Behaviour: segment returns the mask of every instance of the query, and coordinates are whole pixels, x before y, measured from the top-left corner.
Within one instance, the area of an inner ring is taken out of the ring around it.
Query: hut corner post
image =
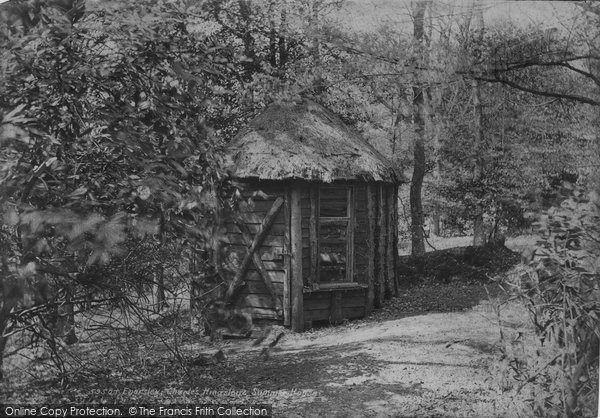
[[[375,225],[375,191],[373,185],[369,183],[367,186],[367,197],[368,213],[367,220],[368,226],[367,247],[368,251],[367,260],[367,283],[368,287],[367,292],[366,311],[366,315],[368,315],[374,310],[375,292]]]
[[[374,303],[376,308],[381,308],[385,299],[386,293],[386,265],[385,261],[386,257],[386,241],[385,190],[383,183],[379,183],[377,189],[377,196],[378,200],[377,209],[377,215],[376,228],[377,232],[376,245],[376,269],[375,292],[375,299]]]
[[[302,250],[301,208],[300,199],[300,191],[299,184],[293,184],[290,194],[290,230],[291,264],[291,326],[293,331],[301,333],[304,329],[303,294]]]
[[[398,295],[400,291],[400,286],[397,268],[398,268],[398,259],[399,237],[398,226],[399,210],[398,201],[399,193],[398,186],[394,184],[393,189],[393,222],[392,224],[394,229],[393,232],[393,265],[394,283],[396,295]]]
[[[291,326],[291,268],[292,264],[291,255],[291,245],[290,230],[291,220],[290,209],[291,193],[288,187],[285,190],[284,215],[285,222],[284,235],[284,262],[285,276],[283,286],[283,300],[284,322],[285,327]]]
[[[398,250],[394,246],[394,236],[393,232],[395,224],[394,219],[394,186],[389,186],[385,188],[386,193],[387,215],[386,241],[387,239],[386,252],[386,293],[390,296],[398,296],[398,288],[395,275],[394,258],[393,253]]]

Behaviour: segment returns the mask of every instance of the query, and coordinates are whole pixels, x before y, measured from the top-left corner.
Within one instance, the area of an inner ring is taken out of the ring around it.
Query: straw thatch
[[[344,124],[333,112],[310,100],[304,99],[298,102],[276,103],[271,105],[250,122],[250,126],[236,136],[230,145],[231,169],[233,176],[239,178],[257,178],[265,180],[300,179],[330,182],[336,180],[359,179],[374,181],[396,182],[400,179],[390,162],[354,131]]]

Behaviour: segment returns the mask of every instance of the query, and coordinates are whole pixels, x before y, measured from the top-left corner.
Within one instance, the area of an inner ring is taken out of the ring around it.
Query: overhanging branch
[[[509,63],[504,67],[498,68],[494,68],[494,73],[507,72],[538,66],[543,67],[561,67],[566,68],[585,77],[589,78],[600,87],[600,77],[597,76],[588,71],[573,66],[570,62],[576,60],[593,58],[598,59],[598,57],[584,56],[586,57],[577,57],[573,59],[569,59],[554,61],[549,61],[531,60],[518,63]]]
[[[497,77],[495,78],[489,78],[478,76],[474,76],[475,79],[492,83],[501,83],[518,90],[541,96],[568,100],[572,101],[576,101],[594,106],[600,106],[600,101],[585,96],[556,92],[539,90],[537,89],[522,85],[513,81]]]

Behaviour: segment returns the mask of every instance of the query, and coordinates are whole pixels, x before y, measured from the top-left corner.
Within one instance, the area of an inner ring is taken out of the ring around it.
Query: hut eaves
[[[233,176],[239,178],[258,178],[264,180],[302,179],[329,182],[336,180],[360,179],[371,181],[398,182],[401,178],[390,162],[356,132],[343,123],[340,118],[331,111],[311,100],[304,99],[297,102],[285,102],[272,104],[250,122],[249,126],[237,135],[230,145],[230,169]]]

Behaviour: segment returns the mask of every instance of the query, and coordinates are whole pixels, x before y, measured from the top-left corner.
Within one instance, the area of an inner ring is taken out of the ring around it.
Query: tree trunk
[[[432,216],[432,225],[431,232],[436,236],[440,236],[441,233],[441,229],[440,225],[441,221],[441,217],[440,213],[438,209],[436,209],[436,211]]]
[[[65,301],[63,309],[66,316],[66,335],[64,336],[64,340],[67,345],[71,345],[77,343],[78,339],[76,335],[75,327],[74,306],[72,302],[72,295],[71,288],[67,287],[65,295]]]
[[[441,101],[440,93],[432,87],[426,89],[425,102],[426,116],[426,131],[428,131],[432,142],[433,148],[434,165],[433,170],[433,180],[436,185],[439,185],[442,179],[441,150],[442,147],[441,136],[446,127],[443,117],[434,118]],[[439,203],[434,201],[434,206],[432,210],[430,226],[431,226],[431,232],[436,236],[440,236],[440,220],[443,214],[442,209]]]
[[[155,312],[160,312],[165,305],[166,301],[165,293],[164,278],[164,268],[162,262],[158,267],[156,272],[155,295]],[[166,221],[164,213],[161,215],[160,226],[160,238],[161,248],[164,248],[166,241]]]
[[[485,245],[486,241],[486,234],[483,221],[483,214],[481,210],[477,210],[474,216],[473,225],[473,246],[480,246]]]
[[[482,157],[484,137],[482,119],[482,111],[480,87],[478,80],[473,79],[472,82],[472,97],[474,108],[474,117],[475,139],[474,149],[475,153],[475,165],[473,175],[473,179],[476,184],[481,182],[483,174],[483,159]],[[480,246],[486,244],[486,233],[483,220],[484,209],[479,204],[474,209],[473,218],[473,245]]]
[[[4,335],[0,335],[0,381],[4,380],[3,379],[3,371],[2,373],[3,366],[4,352],[8,338],[3,336]]]
[[[424,103],[423,89],[419,80],[417,79],[413,88],[413,103],[415,110],[414,120],[415,132],[414,157],[414,166],[410,189],[411,223],[412,251],[412,255],[421,255],[425,253],[425,246],[423,232],[423,227],[424,217],[422,203],[422,188],[425,171],[425,121],[424,114],[425,110]],[[424,28],[424,19],[426,4],[423,0],[416,4],[414,19],[414,39],[419,48],[423,42]],[[422,51],[422,47],[417,49]]]
[[[274,13],[274,1],[272,0],[269,3],[268,14],[270,19],[269,42],[269,63],[274,70],[277,66],[277,54],[278,50],[277,39],[277,32],[275,24]]]
[[[190,298],[190,329],[194,332],[200,331],[202,320],[200,299],[201,295],[201,284],[198,275],[199,275],[198,260],[198,255],[196,251],[196,245],[194,245],[189,260],[190,282],[189,292]]]
[[[260,71],[260,62],[256,52],[256,43],[250,27],[252,19],[251,1],[247,0],[238,0],[240,18],[245,29],[243,33],[242,39],[244,46],[244,55],[246,56],[247,60],[242,63],[244,70],[244,74],[246,81],[251,81],[253,74]]]
[[[478,79],[471,79],[472,98],[474,109],[474,119],[475,141],[473,149],[475,154],[475,164],[473,178],[475,184],[480,184],[482,180],[484,168],[484,161],[483,157],[484,147],[483,114],[483,110],[481,100],[481,88]],[[484,208],[478,204],[474,211],[473,218],[473,245],[480,246],[486,244],[486,234],[483,220]],[[474,29],[476,33],[479,43],[483,42],[484,25],[482,8],[477,6]]]
[[[412,255],[421,255],[425,253],[425,247],[423,229],[424,217],[422,203],[422,188],[425,171],[425,158],[424,141],[421,133],[417,132],[417,136],[415,144],[414,157],[414,166],[410,189],[411,223],[412,249]]]
[[[6,331],[9,326],[9,316],[12,310],[17,304],[17,298],[13,297],[7,297],[7,293],[2,294],[2,300],[0,300],[0,381],[3,380],[3,375],[2,370],[3,366],[4,352],[8,338],[4,336]],[[5,286],[10,285],[16,285],[11,283],[4,283]]]
[[[278,43],[279,53],[279,67],[282,72],[287,62],[288,58],[288,52],[286,39],[287,33],[287,12],[284,6],[281,11],[281,23],[280,27]]]

